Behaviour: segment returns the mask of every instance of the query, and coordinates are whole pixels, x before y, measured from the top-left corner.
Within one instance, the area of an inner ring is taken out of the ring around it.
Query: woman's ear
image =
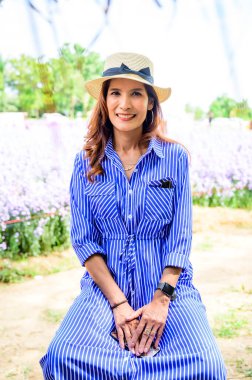
[[[149,98],[148,103],[148,108],[147,106],[148,111],[152,110],[154,106],[154,99],[153,98]]]

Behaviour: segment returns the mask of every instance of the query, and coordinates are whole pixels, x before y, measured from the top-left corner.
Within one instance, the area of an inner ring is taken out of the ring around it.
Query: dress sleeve
[[[105,256],[105,252],[99,244],[100,238],[100,234],[94,224],[94,220],[88,197],[84,191],[85,187],[83,157],[83,151],[77,154],[75,158],[73,171],[70,183],[70,204],[71,212],[70,229],[71,243],[82,265],[85,265],[85,261],[93,254],[98,253]]]
[[[174,194],[174,201],[173,205],[174,209],[174,213],[172,221],[168,229],[168,234],[163,247],[163,259],[164,267],[171,266],[178,267],[183,269],[187,267],[189,263],[188,259],[191,251],[192,235],[192,200],[189,176],[189,172],[188,155],[184,150],[178,161],[177,178]]]

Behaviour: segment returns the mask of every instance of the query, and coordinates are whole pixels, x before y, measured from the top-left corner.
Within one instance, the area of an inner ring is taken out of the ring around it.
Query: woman
[[[41,363],[45,379],[99,379],[119,379],[222,380],[226,378],[224,364],[207,321],[205,310],[198,292],[192,284],[192,267],[188,258],[191,246],[192,228],[192,212],[187,153],[181,145],[162,137],[157,128],[162,122],[160,103],[169,97],[171,89],[154,86],[152,64],[148,58],[134,53],[115,53],[106,60],[103,76],[87,83],[86,88],[98,101],[90,122],[84,152],[77,153],[70,185],[71,209],[71,237],[73,246],[80,261],[86,270],[81,282],[81,292],[67,314]]]

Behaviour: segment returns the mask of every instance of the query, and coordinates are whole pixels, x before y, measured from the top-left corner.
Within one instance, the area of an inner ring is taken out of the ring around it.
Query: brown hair
[[[87,174],[87,177],[90,182],[94,182],[95,176],[104,173],[101,163],[103,158],[106,145],[110,137],[113,136],[113,127],[108,116],[108,111],[106,103],[106,98],[109,86],[110,80],[108,80],[103,83],[99,98],[95,107],[88,125],[88,130],[85,143],[83,149],[86,153],[84,158],[89,158],[89,162],[90,168]],[[148,85],[144,85],[148,94],[148,98],[152,100],[153,104],[152,111],[147,111],[146,119],[143,124],[143,132],[142,137],[138,145],[142,147],[147,147],[152,137],[157,137],[164,141],[177,142],[164,136],[163,129],[165,124],[162,113],[159,101],[154,89]]]

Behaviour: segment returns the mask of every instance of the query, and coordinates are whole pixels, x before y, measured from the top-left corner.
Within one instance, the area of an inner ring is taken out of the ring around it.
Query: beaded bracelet
[[[111,307],[112,310],[116,308],[122,304],[128,302],[128,300],[126,299],[118,303]]]

